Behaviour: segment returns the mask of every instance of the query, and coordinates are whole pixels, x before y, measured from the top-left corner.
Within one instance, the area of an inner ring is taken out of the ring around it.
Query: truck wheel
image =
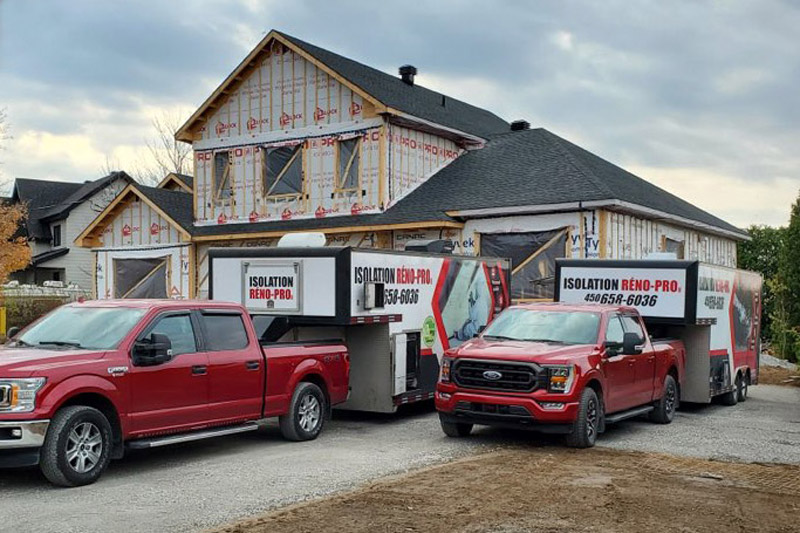
[[[723,405],[730,406],[735,406],[738,402],[739,394],[739,390],[741,386],[741,376],[737,375],[735,382],[734,389],[720,396],[720,400]]]
[[[744,402],[747,400],[750,381],[749,374],[747,374],[739,380],[737,390],[737,402]]]
[[[326,404],[325,397],[321,389],[315,384],[308,382],[300,382],[295,390],[293,395],[288,413],[279,418],[280,427],[282,434],[287,440],[297,441],[314,440],[320,433],[325,423]]]
[[[445,421],[440,415],[440,424],[444,433],[449,437],[454,438],[466,437],[469,436],[473,428],[473,424],[467,423],[460,423]]]
[[[86,406],[69,406],[58,411],[51,421],[40,455],[40,468],[45,477],[52,483],[59,486],[72,487],[91,484],[98,480],[110,462],[112,447],[112,428],[106,417],[99,410]]]
[[[663,424],[668,424],[672,422],[680,401],[679,392],[676,381],[672,375],[667,375],[665,379],[661,399],[654,404],[655,409],[650,414],[650,420],[656,423]]]
[[[588,448],[594,446],[597,438],[598,432],[603,417],[601,403],[595,391],[591,388],[587,386],[582,393],[580,399],[577,418],[573,423],[572,431],[565,438],[567,446],[577,448]]]

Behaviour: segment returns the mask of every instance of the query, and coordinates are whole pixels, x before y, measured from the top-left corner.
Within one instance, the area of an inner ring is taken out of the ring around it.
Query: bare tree
[[[175,140],[175,133],[183,123],[182,113],[165,111],[153,118],[152,124],[155,131],[152,137],[145,141],[154,166],[162,178],[171,172],[186,174],[191,172],[192,152],[192,145]]]

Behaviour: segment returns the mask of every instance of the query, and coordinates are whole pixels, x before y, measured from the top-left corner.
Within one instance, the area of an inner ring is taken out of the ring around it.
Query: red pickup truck
[[[656,341],[650,338],[638,311],[628,307],[543,303],[513,306],[501,313],[480,335],[445,354],[435,396],[435,401],[443,431],[450,437],[467,436],[475,424],[521,428],[565,434],[567,445],[575,447],[592,447],[606,424],[645,414],[658,423],[670,423],[679,404],[684,377],[686,355],[683,343],[675,340]]]
[[[147,448],[257,429],[256,420],[278,416],[283,436],[291,440],[306,440],[318,437],[331,406],[347,400],[350,362],[346,347],[339,340],[261,344],[249,315],[241,305],[204,301],[119,300],[68,304],[55,310],[16,335],[0,352],[0,466],[39,466],[49,481],[62,486],[86,485],[97,480],[113,458],[121,458],[126,448]]]

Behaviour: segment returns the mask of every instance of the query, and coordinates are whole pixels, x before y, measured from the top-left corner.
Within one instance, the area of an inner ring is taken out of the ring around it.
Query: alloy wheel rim
[[[315,430],[321,418],[321,407],[320,403],[316,397],[310,394],[308,394],[301,400],[299,408],[299,424],[305,432],[311,432]]]
[[[666,394],[666,403],[665,407],[668,414],[672,414],[674,412],[675,408],[676,393],[674,385],[670,385],[667,389]]]
[[[597,423],[598,415],[597,408],[597,404],[596,400],[592,399],[588,402],[587,408],[586,423],[586,431],[588,439],[593,439],[596,434]]]
[[[66,458],[68,463],[73,470],[81,474],[89,472],[97,466],[101,459],[103,451],[103,441],[100,429],[94,424],[90,422],[83,422],[74,427],[70,432],[68,436],[66,448]]]

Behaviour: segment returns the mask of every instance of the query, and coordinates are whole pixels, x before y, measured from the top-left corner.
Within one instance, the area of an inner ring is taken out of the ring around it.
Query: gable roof
[[[48,222],[66,217],[70,211],[117,179],[123,179],[129,183],[134,182],[132,178],[122,171],[117,171],[96,180],[79,183],[27,179],[19,178],[15,180],[12,200],[20,202],[25,202],[28,206],[27,229],[29,238],[36,240],[48,240],[52,239]]]
[[[425,223],[430,227],[461,226],[463,218],[472,218],[470,210],[535,207],[574,210],[581,208],[606,207],[613,210],[629,209],[650,218],[669,217],[678,225],[698,225],[705,230],[740,239],[748,238],[746,232],[613,164],[544,129],[539,128],[491,136],[484,149],[466,152],[384,212],[379,214],[282,221],[271,221],[249,224],[201,226],[195,228],[194,235],[201,239],[232,234],[242,235],[277,231],[326,230],[347,227],[379,227]]]
[[[469,104],[416,84],[408,85],[399,78],[281,32],[275,31],[296,46],[313,56],[339,74],[387,106],[424,120],[485,138],[491,134],[508,131],[509,123],[487,110]]]
[[[134,196],[142,200],[157,212],[181,233],[187,241],[191,236],[193,231],[193,207],[192,202],[193,194],[186,192],[143,186],[134,182],[129,184],[74,240],[79,246],[90,247],[99,244],[99,235],[105,229],[124,207],[129,199]]]
[[[224,98],[227,90],[241,80],[244,72],[273,39],[314,59],[320,67],[335,74],[346,84],[370,100],[379,104],[379,111],[411,119],[415,118],[473,136],[484,138],[491,134],[509,130],[509,124],[493,113],[418,85],[408,85],[399,78],[273,29],[262,40],[206,100],[175,134],[176,139],[191,142],[190,129],[212,106],[217,99]]]
[[[166,188],[171,184],[175,184],[177,185],[187,192],[191,192],[193,189],[194,178],[192,176],[175,172],[171,172],[164,177],[164,178],[156,187],[161,189]]]

